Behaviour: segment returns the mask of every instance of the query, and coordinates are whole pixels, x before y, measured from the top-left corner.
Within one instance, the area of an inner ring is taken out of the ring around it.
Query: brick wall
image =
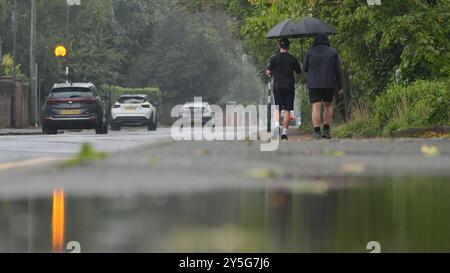
[[[11,77],[0,77],[0,128],[7,128],[12,127],[11,122],[11,106],[12,98],[14,94],[14,86],[13,81]],[[16,81],[17,88],[15,101],[16,113],[16,128],[25,128],[29,127],[29,117],[28,113],[29,97],[28,87],[23,85],[20,81]]]

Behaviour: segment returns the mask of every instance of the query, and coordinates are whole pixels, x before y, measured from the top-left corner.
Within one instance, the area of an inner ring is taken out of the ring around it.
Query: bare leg
[[[279,125],[280,117],[280,112],[279,110],[275,110],[274,113],[274,119],[275,123],[278,123]]]
[[[331,125],[332,120],[333,116],[333,107],[332,103],[330,103],[326,102],[325,105],[324,120],[324,124]]]
[[[290,111],[285,110],[287,111],[284,112],[283,127],[283,128],[287,129],[289,128],[290,116]]]
[[[320,116],[321,108],[321,102],[317,102],[312,104],[312,122],[314,127],[320,127],[321,123],[321,114]]]

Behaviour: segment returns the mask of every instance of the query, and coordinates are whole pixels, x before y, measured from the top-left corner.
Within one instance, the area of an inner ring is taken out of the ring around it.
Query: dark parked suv
[[[108,134],[108,126],[105,103],[98,92],[95,86],[91,83],[59,83],[54,85],[45,101],[42,112],[42,128],[44,134],[57,134],[58,129],[95,129],[97,134]]]

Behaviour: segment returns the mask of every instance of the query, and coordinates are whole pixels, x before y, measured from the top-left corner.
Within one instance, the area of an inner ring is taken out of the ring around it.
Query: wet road
[[[295,189],[263,187],[255,190],[226,190],[189,194],[171,194],[156,196],[146,193],[131,195],[118,194],[107,197],[101,195],[88,197],[74,196],[68,190],[59,205],[56,195],[49,192],[47,197],[30,197],[13,200],[0,200],[0,252],[51,252],[58,248],[66,250],[67,245],[73,241],[79,243],[81,252],[279,252],[369,252],[366,245],[373,240],[379,242],[382,252],[450,252],[449,188],[447,180],[438,178],[427,179],[408,177],[404,178],[349,178],[334,180],[346,187],[331,189],[317,183]],[[65,221],[55,228],[55,209],[65,205]],[[56,243],[52,236],[60,237],[61,241]]]
[[[41,150],[34,150],[37,156],[70,155],[77,151],[80,143],[91,141],[96,148],[112,151],[123,148],[128,151],[113,153],[105,160],[63,168],[57,163],[29,168],[17,168],[0,171],[0,252],[47,252],[64,250],[69,241],[79,242],[82,252],[341,252],[368,252],[366,246],[369,241],[379,241],[383,252],[450,252],[450,238],[448,231],[450,224],[450,142],[444,139],[350,140],[283,142],[276,152],[261,152],[259,143],[250,141],[207,142],[193,141],[172,143],[168,132],[163,130],[154,134],[143,131],[114,133],[107,137],[74,133],[53,137],[27,137],[7,140],[13,143],[18,141],[32,149],[40,141],[52,145],[62,145],[51,154]]]
[[[150,132],[144,129],[127,129],[120,131],[112,131],[107,135],[96,135],[94,130],[87,130],[80,132],[63,131],[65,133],[54,136],[45,135],[23,136],[0,136],[0,163],[13,162],[31,159],[35,159],[38,163],[40,158],[62,158],[72,156],[78,152],[82,143],[90,143],[96,150],[100,150],[108,152],[116,152],[171,139],[169,128],[161,128],[154,132]]]

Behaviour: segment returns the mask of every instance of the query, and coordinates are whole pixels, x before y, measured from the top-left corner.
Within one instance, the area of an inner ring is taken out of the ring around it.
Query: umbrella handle
[[[272,95],[273,79],[270,75],[269,78],[269,80],[267,84],[268,93],[267,104],[267,132],[270,133],[271,131],[271,127],[272,112],[271,114],[272,108],[272,101],[271,97]]]
[[[272,93],[273,83],[273,79],[270,75],[269,78],[269,80],[267,84],[268,95],[270,96]]]

